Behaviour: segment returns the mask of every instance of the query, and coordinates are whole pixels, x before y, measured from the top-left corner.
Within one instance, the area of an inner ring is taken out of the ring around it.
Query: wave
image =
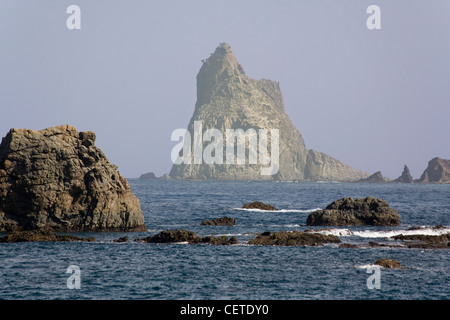
[[[450,232],[450,228],[446,227],[441,228],[427,227],[422,227],[418,229],[389,230],[383,231],[382,230],[374,231],[370,230],[354,231],[352,235],[357,236],[364,238],[388,238],[402,234],[405,235],[426,235],[437,236],[448,233]]]
[[[306,232],[314,233],[318,233],[326,235],[345,236],[349,236],[353,235],[353,232],[348,229],[331,228],[328,228],[324,229],[309,230]]]
[[[253,209],[239,208],[233,208],[233,210],[247,211],[250,212],[266,212],[285,213],[311,213],[315,211],[321,210],[321,208],[307,209],[289,209],[269,210]]]

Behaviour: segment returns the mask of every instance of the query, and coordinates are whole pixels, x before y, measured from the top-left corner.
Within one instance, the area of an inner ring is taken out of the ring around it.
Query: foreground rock
[[[276,211],[277,209],[273,206],[272,205],[263,203],[263,202],[256,201],[248,204],[244,204],[242,208],[247,209],[255,209],[271,211]]]
[[[216,219],[210,220],[205,220],[201,222],[201,225],[220,226],[234,226],[235,224],[235,218],[226,217],[225,215],[225,217],[221,217]]]
[[[450,183],[450,160],[444,159],[437,157],[429,161],[428,166],[425,170],[420,178],[416,182],[423,183]]]
[[[111,164],[101,150],[94,145],[96,137],[93,132],[79,132],[69,124],[37,131],[24,129],[11,129],[3,139],[0,146],[0,231],[35,229],[49,229],[57,231],[145,231],[144,219],[138,199],[134,196],[126,179],[122,177],[115,166]]]
[[[377,265],[382,266],[382,267],[391,269],[400,268],[402,267],[400,263],[397,261],[393,259],[379,259],[373,264]]]
[[[74,236],[70,235],[57,235],[55,232],[46,230],[28,230],[26,231],[13,231],[4,236],[0,238],[0,243],[30,242],[93,242],[96,240],[91,237],[87,238]]]
[[[172,230],[167,230],[163,231],[158,234],[144,238],[135,240],[139,242],[152,243],[177,243],[186,242],[190,244],[200,244],[223,245],[229,245],[238,243],[237,239],[234,237],[229,238],[226,236],[212,237],[214,236],[198,237],[194,232],[183,229],[176,229]]]
[[[397,210],[390,208],[385,200],[369,197],[354,200],[350,196],[333,202],[323,210],[319,210],[312,213],[307,217],[307,225],[312,226],[355,226],[364,225],[387,226],[395,226],[400,225],[400,216]]]
[[[341,243],[339,237],[332,235],[326,235],[322,234],[297,231],[288,232],[287,231],[274,232],[276,233],[269,232],[265,232],[259,235],[255,238],[249,241],[248,244],[255,245],[266,245],[289,246],[319,246],[325,243]]]
[[[348,166],[326,154],[312,150],[308,150],[302,136],[286,113],[281,89],[278,82],[265,79],[258,80],[248,77],[229,45],[225,43],[221,43],[203,64],[197,75],[197,99],[194,112],[187,128],[193,141],[196,121],[201,122],[201,131],[200,136],[205,134],[207,129],[216,129],[226,136],[227,130],[233,130],[236,135],[239,129],[243,131],[237,139],[241,140],[245,133],[250,133],[260,134],[261,129],[267,130],[267,146],[269,156],[280,160],[276,163],[263,163],[260,159],[253,162],[246,155],[245,164],[230,163],[226,158],[225,136],[223,137],[224,147],[209,153],[223,157],[218,161],[197,163],[194,159],[194,152],[191,153],[191,161],[173,165],[169,175],[174,179],[195,180],[208,179],[241,180],[327,180],[350,181],[365,177],[367,174]],[[279,158],[273,153],[271,130],[279,130]],[[212,145],[203,140],[203,147],[205,152]]]

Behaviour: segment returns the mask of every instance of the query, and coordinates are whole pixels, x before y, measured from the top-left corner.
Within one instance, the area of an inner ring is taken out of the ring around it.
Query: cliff
[[[341,181],[354,180],[366,177],[366,173],[356,170],[325,154],[307,149],[303,138],[286,113],[279,83],[267,79],[255,80],[248,77],[227,43],[222,43],[209,58],[205,60],[197,76],[197,100],[194,112],[187,129],[192,143],[191,154],[180,152],[178,156],[185,156],[183,163],[173,165],[169,175],[176,179],[230,179],[267,180],[337,180]],[[246,148],[244,162],[238,160],[238,147],[234,147],[234,158],[226,158],[227,130],[231,129],[247,134],[248,140],[236,138],[236,146],[240,140]],[[212,162],[203,160],[201,151],[206,152],[214,158],[224,160]],[[257,136],[254,141],[258,141],[258,147],[250,151],[250,135]],[[221,132],[213,138],[204,135],[214,129],[216,134]],[[193,150],[196,143],[201,149],[200,154]],[[262,153],[264,145],[267,150],[267,154]],[[234,162],[226,161],[230,159],[236,160]],[[270,174],[262,174],[264,170]],[[254,155],[253,161],[249,158]],[[259,144],[262,139],[263,145]]]
[[[415,182],[424,183],[450,183],[450,160],[443,159],[438,157],[436,157],[429,161],[428,166],[423,173],[420,178]]]

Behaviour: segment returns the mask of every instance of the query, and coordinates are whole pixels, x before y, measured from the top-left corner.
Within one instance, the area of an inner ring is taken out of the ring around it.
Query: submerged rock
[[[391,269],[400,268],[402,267],[400,263],[396,260],[392,259],[379,259],[373,264],[377,265],[382,266],[382,267]]]
[[[25,231],[14,231],[10,232],[6,235],[0,238],[0,243],[30,242],[94,242],[95,238],[89,237],[88,238],[69,235],[58,235],[54,232],[49,230],[27,230]]]
[[[275,233],[269,232],[265,232],[260,234],[255,238],[249,241],[248,244],[255,245],[266,245],[289,246],[317,246],[321,245],[325,243],[341,243],[339,237],[332,235],[326,235],[322,234],[305,232],[297,231],[280,231]]]
[[[190,244],[200,244],[223,245],[229,245],[239,243],[235,237],[228,238],[227,236],[212,237],[214,236],[199,237],[194,232],[183,229],[176,229],[172,230],[166,230],[159,233],[153,236],[145,237],[147,238],[135,239],[139,242],[152,243],[177,243],[186,242]]]
[[[276,211],[277,209],[273,206],[269,204],[265,204],[265,203],[258,201],[253,202],[248,204],[244,204],[242,208],[247,209],[255,209],[271,211]]]
[[[390,208],[385,200],[369,197],[354,200],[350,196],[333,202],[324,209],[313,212],[307,218],[307,225],[312,226],[354,226],[365,225],[388,226],[395,226],[400,225],[400,216],[397,210]]]
[[[234,226],[235,224],[235,218],[226,217],[225,215],[225,217],[221,217],[216,219],[210,220],[205,220],[201,222],[201,225],[220,226]]]
[[[50,229],[56,231],[145,231],[144,219],[138,199],[134,196],[126,179],[121,176],[116,167],[110,163],[102,151],[94,145],[96,137],[94,132],[79,132],[69,124],[37,131],[24,129],[11,129],[0,144],[0,231],[36,229]]]

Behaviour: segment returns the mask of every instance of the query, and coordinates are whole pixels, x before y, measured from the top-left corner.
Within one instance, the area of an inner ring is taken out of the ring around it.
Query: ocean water
[[[127,233],[130,241],[126,243],[112,242],[126,233],[77,233],[81,236],[94,236],[97,241],[93,243],[26,243],[0,244],[0,299],[14,300],[23,299],[102,299],[110,300],[147,299],[192,299],[273,300],[310,299],[329,300],[392,299],[411,300],[422,299],[441,300],[450,298],[450,249],[418,249],[382,247],[340,248],[335,244],[313,247],[250,246],[246,243],[260,232],[269,231],[313,229],[305,224],[310,211],[324,207],[333,201],[348,196],[357,198],[369,196],[383,198],[401,214],[401,227],[352,227],[334,228],[328,232],[338,235],[343,243],[366,244],[370,241],[382,243],[396,243],[388,237],[396,234],[412,232],[407,228],[420,226],[424,228],[413,233],[436,234],[450,231],[450,185],[365,184],[234,181],[151,181],[129,180],[134,193],[140,200],[149,232]],[[155,234],[163,230],[182,228],[196,232],[199,236],[220,235],[235,236],[241,244],[229,246],[137,243],[131,240]],[[380,269],[379,277],[380,289],[369,289],[367,284],[372,264],[380,258],[397,259],[404,267],[400,269]],[[226,216],[237,218],[233,227],[200,226],[201,221]],[[66,283],[71,274],[65,272],[71,264],[80,267],[80,289],[69,289]],[[245,204],[254,201],[261,201],[272,204],[280,210],[269,212],[239,209]],[[444,229],[436,230],[431,227],[442,224]]]

